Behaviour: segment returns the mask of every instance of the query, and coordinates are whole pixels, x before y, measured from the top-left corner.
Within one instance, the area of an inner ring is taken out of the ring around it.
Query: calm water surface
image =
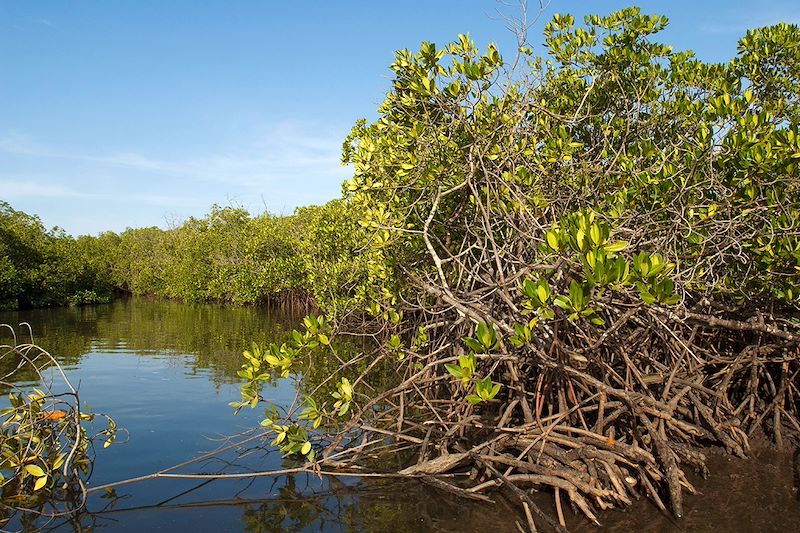
[[[238,399],[240,352],[252,342],[282,341],[298,320],[275,311],[130,299],[103,306],[0,313],[0,323],[31,323],[36,342],[60,359],[71,382],[94,411],[109,413],[130,435],[125,443],[99,450],[90,487],[154,472],[188,460],[225,445],[230,437],[257,427],[262,411],[245,409],[235,416],[227,403]],[[158,479],[120,487],[112,494],[94,494],[88,504],[89,514],[78,524],[57,524],[57,531],[249,531],[256,532],[289,531],[475,531],[497,533],[516,531],[517,512],[501,495],[493,507],[458,500],[416,483],[357,483],[352,480],[320,480],[307,476],[250,480],[191,481]],[[704,497],[687,497],[687,518],[677,525],[646,502],[639,502],[631,512],[600,515],[608,531],[800,531],[800,509],[792,491],[791,462],[784,457],[765,451],[759,461],[743,462],[715,459],[710,480],[695,480]],[[183,468],[183,472],[245,472],[293,466],[258,442],[244,453],[231,453]],[[294,381],[283,379],[265,387],[264,396],[276,404],[289,405],[295,397]],[[574,531],[599,531],[595,527],[568,516],[568,526]],[[550,498],[539,499],[544,510],[553,510]],[[0,332],[0,341],[8,342],[7,332]]]
[[[0,313],[0,324],[31,323],[35,341],[57,357],[80,396],[94,411],[110,414],[129,434],[127,441],[98,451],[90,487],[154,472],[178,464],[225,445],[229,438],[257,427],[264,411],[244,409],[236,416],[227,403],[239,399],[241,352],[253,342],[284,341],[298,319],[270,310],[130,299],[100,306]],[[433,493],[414,483],[357,483],[353,480],[320,480],[307,476],[218,481],[209,482],[159,479],[118,487],[113,494],[92,495],[88,507],[91,513],[80,522],[83,530],[122,531],[254,531],[477,531],[488,524],[486,510]],[[187,466],[181,472],[241,472],[276,469],[291,466],[258,441],[244,453],[222,454],[219,458]],[[264,387],[263,396],[278,405],[289,405],[295,398],[294,382],[286,379]],[[62,531],[77,529],[73,524],[63,524],[55,529]],[[2,331],[0,341],[9,343],[8,331]],[[20,341],[28,338],[18,327]],[[513,522],[499,531],[512,531]]]

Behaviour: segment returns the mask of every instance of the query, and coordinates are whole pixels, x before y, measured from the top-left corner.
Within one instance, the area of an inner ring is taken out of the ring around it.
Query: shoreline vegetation
[[[343,160],[355,169],[341,199],[285,217],[251,216],[241,209],[214,207],[209,214],[170,230],[147,228],[78,239],[43,230],[36,219],[0,205],[0,232],[4,245],[0,297],[7,305],[62,304],[86,290],[101,298],[114,290],[194,301],[223,301],[239,304],[281,300],[311,303],[326,314],[308,317],[287,343],[256,346],[244,353],[241,410],[261,404],[260,385],[274,375],[293,375],[316,357],[337,358],[341,366],[313,387],[300,385],[300,407],[266,406],[263,427],[281,453],[307,461],[304,471],[414,477],[468,499],[487,500],[490,489],[501,488],[518,501],[526,527],[564,530],[563,503],[597,523],[601,510],[625,506],[644,495],[664,511],[682,517],[684,494],[695,492],[685,472],[706,470],[704,448],[715,446],[745,458],[752,437],[763,432],[781,449],[799,445],[800,432],[800,28],[785,24],[751,30],[739,41],[738,56],[725,64],[707,64],[656,41],[668,20],[630,8],[602,17],[555,16],[545,27],[546,57],[535,57],[523,32],[509,62],[493,45],[481,51],[463,34],[441,50],[431,43],[395,54],[392,86],[375,122],[359,121],[343,145]],[[337,352],[334,337],[350,333],[372,338],[376,349],[351,356]],[[533,489],[552,492],[558,516],[543,514],[527,494]],[[391,473],[373,467],[388,455],[410,459]],[[68,279],[73,272],[83,281],[57,291],[51,278]],[[387,368],[395,381],[386,387]]]

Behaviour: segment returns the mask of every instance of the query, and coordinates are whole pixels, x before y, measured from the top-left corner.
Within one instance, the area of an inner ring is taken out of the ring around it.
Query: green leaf
[[[497,383],[495,383],[492,388],[489,397],[491,399],[495,398],[498,393],[499,393],[501,386],[501,384]]]
[[[60,468],[63,464],[68,454],[64,453],[60,453],[57,457],[55,462],[53,464],[53,470],[56,470]]]
[[[589,231],[591,240],[595,245],[599,245],[600,243],[600,230],[597,224],[592,224]]]
[[[483,402],[484,400],[478,396],[473,394],[469,394],[466,398],[468,402],[474,405]]]
[[[578,250],[581,251],[583,250],[585,242],[585,233],[582,229],[578,229],[577,233],[576,234],[576,239]]]
[[[292,331],[292,336],[294,341],[296,345],[300,346],[303,344],[303,340],[302,335],[299,331],[295,330]]]
[[[579,310],[583,309],[584,299],[583,289],[575,280],[571,280],[569,289],[570,299],[573,309]]]
[[[551,230],[546,233],[546,238],[548,245],[552,250],[557,251],[559,250],[559,240],[557,234]]]
[[[468,337],[463,339],[464,342],[469,349],[477,353],[483,353],[483,347],[482,343],[477,340],[473,338]]]
[[[571,304],[569,298],[563,295],[557,295],[554,301],[554,304],[564,310],[571,310]]]
[[[647,286],[640,282],[637,282],[637,287],[639,290],[640,297],[644,303],[649,305],[653,304],[656,300],[647,287]]]
[[[458,379],[462,379],[463,375],[462,367],[451,364],[445,364],[445,367],[448,372],[454,377]]]
[[[496,344],[496,335],[493,326],[489,324],[483,323],[479,323],[477,327],[476,333],[479,341],[484,349],[489,350],[493,348]]]
[[[545,281],[544,285],[540,284],[536,290],[536,294],[541,303],[546,304],[548,300],[549,296],[549,289]]]

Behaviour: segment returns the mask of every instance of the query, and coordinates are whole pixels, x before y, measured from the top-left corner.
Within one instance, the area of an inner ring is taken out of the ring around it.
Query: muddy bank
[[[685,501],[685,517],[681,522],[661,513],[651,501],[643,497],[626,510],[600,513],[601,527],[597,527],[571,511],[564,496],[563,503],[567,527],[571,533],[627,533],[631,532],[672,533],[712,532],[717,533],[759,533],[800,531],[800,504],[793,474],[794,459],[791,454],[779,452],[760,442],[747,461],[708,450],[709,478],[691,474],[690,480],[698,491],[697,495],[687,495]],[[421,483],[383,481],[365,484],[374,489],[362,494],[356,520],[364,531],[383,531],[388,526],[371,527],[377,516],[392,515],[392,530],[399,531],[464,533],[469,532],[516,533],[527,530],[525,519],[520,513],[515,501],[504,492],[491,494],[494,504],[467,501],[433,489]],[[551,493],[540,492],[533,495],[533,499],[542,510],[556,517],[556,511]],[[539,531],[548,531],[542,523]]]
[[[683,532],[777,532],[800,531],[800,502],[793,473],[795,459],[791,454],[779,452],[766,445],[759,445],[753,449],[750,460],[744,460],[710,452],[708,464],[710,474],[707,480],[695,475],[690,479],[699,493],[695,496],[687,496],[685,502],[685,518],[679,522],[663,514],[649,501],[641,499],[625,511],[614,511],[601,514],[602,529],[577,519],[573,516],[567,518],[568,526],[573,532]]]

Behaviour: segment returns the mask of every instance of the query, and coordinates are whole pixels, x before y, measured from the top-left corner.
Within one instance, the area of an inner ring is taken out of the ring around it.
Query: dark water
[[[81,398],[95,411],[108,413],[131,435],[125,443],[98,450],[90,487],[149,473],[186,461],[227,444],[230,437],[256,428],[263,412],[245,409],[235,416],[227,403],[238,399],[240,352],[252,342],[282,341],[298,319],[263,309],[194,305],[133,299],[102,306],[0,313],[0,323],[18,324],[24,320],[32,325],[36,342],[59,357],[71,382],[80,387]],[[59,531],[250,531],[254,532],[295,531],[455,532],[466,531],[499,533],[517,531],[516,521],[525,524],[517,509],[499,494],[493,506],[459,500],[420,484],[408,482],[360,482],[350,479],[320,480],[309,475],[251,480],[152,480],[117,488],[113,494],[94,494],[79,524],[54,524]],[[704,496],[686,497],[687,518],[676,524],[644,500],[628,511],[600,515],[606,531],[800,531],[800,507],[792,490],[791,461],[786,457],[766,451],[755,461],[733,462],[721,457],[711,460],[712,478],[694,481]],[[243,472],[293,467],[261,443],[182,468],[182,472]],[[278,405],[288,405],[295,399],[295,382],[286,378],[265,387],[264,396]],[[594,527],[567,512],[568,525],[572,531],[599,531]],[[541,496],[542,508],[552,509],[551,498]],[[8,342],[8,332],[0,332],[0,341]],[[314,371],[324,376],[324,363]]]

